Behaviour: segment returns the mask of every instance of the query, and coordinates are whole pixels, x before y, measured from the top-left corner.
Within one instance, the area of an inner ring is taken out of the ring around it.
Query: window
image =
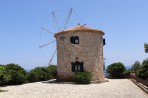
[[[75,42],[75,37],[73,36],[71,37],[70,38],[70,42],[74,44]]]
[[[70,42],[74,44],[79,44],[79,37],[77,36],[74,37],[73,35],[71,38],[70,36]]]
[[[79,37],[77,36],[75,36],[75,44],[79,44]]]
[[[75,63],[72,62],[71,64],[72,68],[72,72],[83,72],[83,62],[79,63],[81,62],[76,61]]]
[[[103,45],[107,44],[106,43],[104,38],[103,41]]]

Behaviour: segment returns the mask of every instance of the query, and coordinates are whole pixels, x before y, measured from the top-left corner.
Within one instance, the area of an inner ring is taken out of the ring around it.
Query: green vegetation
[[[57,78],[57,66],[55,65],[51,65],[47,67],[48,72],[51,74],[51,78],[53,79]]]
[[[26,81],[26,71],[18,65],[16,64],[9,64],[5,65],[0,65],[0,85],[11,84],[19,84],[27,82]]]
[[[90,72],[76,72],[74,75],[74,82],[76,82],[78,84],[89,84],[91,82],[92,76]]]
[[[124,77],[123,72],[125,71],[125,67],[124,67],[123,63],[119,62],[118,63],[114,63],[108,66],[107,69],[107,73],[109,73],[109,77],[112,78],[123,78]]]
[[[26,77],[27,75],[25,70],[20,66],[16,64],[9,64],[5,65],[5,67],[9,76],[10,76],[10,79],[7,84],[21,84],[26,82]]]
[[[141,68],[141,63],[138,61],[136,61],[132,66],[131,70],[135,72]]]
[[[54,78],[56,78],[57,74],[57,66],[53,65],[51,65],[47,67],[37,67],[33,69],[28,73],[27,78],[28,82],[35,82],[40,81],[44,81]]]
[[[11,85],[20,84],[24,83],[31,82],[43,81],[48,80],[52,78],[56,78],[57,76],[57,66],[53,65],[46,67],[37,67],[33,69],[29,72],[28,73],[20,66],[16,64],[8,64],[6,65],[0,65],[0,85]]]
[[[136,71],[136,74],[139,78],[144,79],[148,79],[148,59],[144,59],[146,60],[143,60],[142,64],[139,70]]]
[[[146,43],[144,44],[145,52],[148,53],[148,44]]]
[[[10,75],[8,74],[6,69],[5,66],[1,65],[0,66],[0,85],[2,85],[8,83],[9,80],[11,80]]]
[[[30,71],[29,75],[28,73],[28,78],[27,78],[29,82],[34,82],[41,81],[45,81],[51,79],[51,75],[47,69],[46,67],[37,67]]]

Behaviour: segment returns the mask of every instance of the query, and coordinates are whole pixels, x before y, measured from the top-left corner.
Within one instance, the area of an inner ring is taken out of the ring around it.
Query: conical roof
[[[81,33],[85,32],[88,32],[99,33],[103,35],[106,34],[102,31],[97,29],[92,28],[82,25],[78,24],[77,26],[67,29],[63,31],[59,32],[54,35],[56,37],[61,34],[70,33],[83,32]]]

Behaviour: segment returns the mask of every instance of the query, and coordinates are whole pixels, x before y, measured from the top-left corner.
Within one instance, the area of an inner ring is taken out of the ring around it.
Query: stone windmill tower
[[[81,71],[79,72],[87,71],[92,73],[93,77],[93,81],[104,81],[104,73],[103,66],[104,68],[103,57],[103,46],[105,41],[103,39],[104,32],[100,30],[90,28],[83,25],[78,24],[78,25],[72,28],[70,28],[61,32],[59,32],[54,35],[56,39],[57,45],[57,77],[58,81],[71,81],[73,76],[74,72]]]

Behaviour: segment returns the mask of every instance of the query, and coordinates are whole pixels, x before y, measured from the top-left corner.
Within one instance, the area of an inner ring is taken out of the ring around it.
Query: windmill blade
[[[55,42],[56,40],[53,41],[44,45],[39,46],[39,48],[41,48],[51,44]]]
[[[52,14],[55,21],[57,27],[60,32],[60,29],[55,15],[54,11],[52,11]]]
[[[57,50],[57,47],[54,52],[52,57],[49,62],[49,66],[50,66],[55,55]]]
[[[73,9],[71,8],[69,13],[68,16],[68,17],[64,26],[63,30],[65,30],[66,27],[71,15]]]
[[[40,28],[47,32],[53,35],[55,35],[53,33],[43,27]]]

